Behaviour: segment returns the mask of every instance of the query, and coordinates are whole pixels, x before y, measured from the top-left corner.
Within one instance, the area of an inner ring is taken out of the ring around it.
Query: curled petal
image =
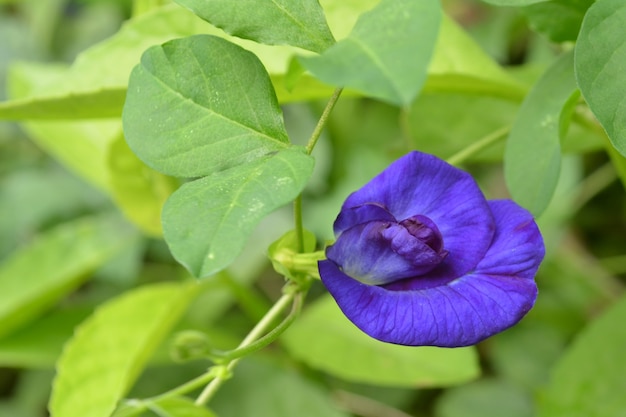
[[[398,290],[363,284],[346,275],[330,260],[320,261],[319,267],[322,280],[346,316],[359,328],[374,338],[387,342],[405,345],[426,345],[448,347],[464,346],[474,344],[517,323],[532,308],[538,292],[533,278],[544,255],[543,241],[531,214],[511,201],[502,200],[489,203],[498,228],[492,245],[474,271],[445,284],[422,289]]]
[[[367,203],[358,206],[346,208],[341,211],[334,223],[334,231],[337,236],[345,230],[364,223],[373,221],[394,222],[396,221],[395,217],[387,210],[382,205],[374,203]]]
[[[352,227],[359,221],[360,217],[343,214],[355,207],[375,203],[388,211],[399,221],[418,215],[425,215],[437,226],[443,238],[444,248],[450,253],[438,268],[440,276],[459,276],[472,270],[483,257],[491,243],[494,231],[494,221],[486,200],[474,180],[469,174],[450,165],[434,156],[414,151],[399,159],[360,189],[350,195],[345,202],[340,215],[335,223],[335,232],[338,234]]]
[[[423,274],[435,268],[441,261],[443,257],[422,241],[409,233],[406,228],[396,223],[374,221],[358,225],[345,231],[340,235],[335,244],[327,248],[326,254],[329,259],[339,265],[346,274],[367,284],[379,285],[414,276]]]

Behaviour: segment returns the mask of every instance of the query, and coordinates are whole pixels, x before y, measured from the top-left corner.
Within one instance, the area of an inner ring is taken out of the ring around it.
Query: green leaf
[[[127,225],[112,217],[82,219],[64,224],[42,235],[31,244],[16,251],[0,265],[0,334],[6,334],[20,325],[35,317],[88,279],[91,272],[132,242],[136,235]]]
[[[626,398],[623,394],[626,387],[624,379],[626,372],[626,359],[623,354],[626,344],[626,329],[623,324],[626,320],[626,297],[625,297],[583,331],[553,369],[551,383],[541,397],[538,416],[543,417],[622,417],[626,408]]]
[[[262,64],[255,55],[223,39],[208,35],[199,35],[172,41],[151,48],[144,53],[140,63],[131,74],[128,94],[123,114],[124,130],[129,146],[148,165],[166,174],[183,177],[197,177],[254,160],[270,152],[286,148],[289,141],[271,82]]]
[[[152,353],[168,333],[194,296],[198,287],[194,284],[163,283],[140,288],[109,301],[98,308],[94,314],[78,327],[74,336],[67,344],[57,366],[57,375],[54,381],[52,395],[49,406],[53,417],[109,417],[115,408],[118,401],[123,397],[143,368]]]
[[[424,84],[428,67],[437,37],[441,16],[441,7],[438,0],[415,1],[409,0],[382,0],[374,9],[361,15],[349,36],[331,47],[318,57],[302,57],[301,61],[306,68],[322,81],[337,86],[352,88],[370,96],[401,106],[406,106],[414,99]]]
[[[30,119],[51,120],[70,117],[74,119],[101,118],[118,117],[126,96],[126,88],[120,87],[111,87],[93,90],[88,93],[73,94],[69,92],[54,93],[40,97],[35,97],[13,100],[5,102],[0,102],[0,120],[26,120]]]
[[[501,97],[513,101],[521,101],[526,93],[526,88],[513,78],[489,56],[481,48],[454,20],[444,14],[434,52],[428,70],[428,78],[424,87],[424,93],[431,92],[450,92],[497,97]]]
[[[126,143],[123,137],[119,136],[111,145],[109,150],[108,161],[110,169],[110,189],[113,197],[118,206],[125,214],[131,220],[149,235],[158,236],[162,235],[161,218],[162,207],[168,197],[176,188],[177,183],[174,179],[165,176],[149,168],[134,155]]]
[[[163,210],[163,224],[164,236],[175,258],[197,277],[206,277],[226,267],[240,252],[253,228],[263,217],[279,207],[291,201],[301,192],[312,172],[314,159],[296,148],[290,148],[247,164],[237,166],[185,184],[170,197]]]
[[[575,56],[576,78],[582,94],[592,111],[606,131],[613,145],[621,154],[626,156],[626,72],[623,67],[626,60],[626,32],[623,25],[626,20],[626,3],[621,0],[601,0],[590,7],[584,19],[579,37],[575,47]]]
[[[342,1],[330,0],[320,0],[320,3],[323,8],[329,26],[336,39],[339,39],[347,37],[361,14],[374,8],[381,0],[346,0]]]
[[[528,6],[521,9],[523,13],[527,18],[532,29],[546,36],[554,42],[576,41],[583,19],[587,10],[596,0],[554,0]]]
[[[326,22],[323,11],[317,0],[301,0],[296,2],[289,0],[239,0],[235,3],[229,0],[176,0],[176,2],[188,8],[202,18],[225,31],[231,35],[271,45],[285,44],[299,47],[316,52],[321,52],[334,43],[334,39]],[[242,13],[242,10],[249,10],[249,13]]]
[[[323,99],[327,100],[333,93],[335,88],[321,82],[315,78],[308,74],[304,74],[299,77],[295,83],[286,76],[282,75],[272,75],[272,79],[279,103],[283,104],[295,102],[308,101]],[[348,95],[344,91],[343,96]]]
[[[47,368],[52,369],[62,350],[63,345],[72,335],[75,327],[91,313],[90,309],[82,308],[74,308],[54,311],[0,339],[0,366],[19,368]]]
[[[565,135],[572,109],[578,94],[573,68],[574,60],[573,53],[569,52],[558,58],[537,83],[524,101],[507,141],[505,153],[505,177],[509,190],[516,201],[536,216],[540,215],[548,205],[554,193],[559,176],[561,155],[560,138]]]
[[[474,348],[447,349],[432,347],[410,347],[383,343],[364,334],[343,315],[334,301],[330,296],[326,296],[307,308],[300,319],[289,328],[282,338],[287,348],[293,356],[303,361],[312,367],[325,371],[337,377],[355,382],[382,385],[417,387],[436,387],[453,385],[469,381],[479,375],[478,359]]]
[[[121,135],[121,123],[117,120],[103,120],[101,121],[80,121],[74,122],[52,121],[46,121],[28,122],[21,125],[34,142],[46,152],[58,160],[74,173],[88,181],[102,191],[109,191],[109,170],[107,166],[107,151],[110,144]]]

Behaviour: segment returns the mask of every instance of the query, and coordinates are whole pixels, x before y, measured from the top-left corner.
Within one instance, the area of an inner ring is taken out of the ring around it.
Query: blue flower
[[[537,294],[534,277],[544,254],[543,239],[531,214],[510,200],[495,200],[487,201],[470,175],[431,155],[412,152],[395,162],[364,186],[347,198],[334,224],[337,241],[326,250],[327,259],[318,263],[322,281],[345,315],[362,331],[381,341],[404,345],[454,347],[472,345],[517,323],[533,307]]]

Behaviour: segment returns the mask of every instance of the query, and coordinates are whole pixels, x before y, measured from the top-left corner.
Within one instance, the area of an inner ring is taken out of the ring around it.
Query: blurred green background
[[[620,298],[626,276],[626,209],[623,185],[605,152],[602,134],[573,124],[563,144],[565,155],[556,195],[539,221],[546,240],[547,256],[537,278],[541,292],[535,308],[519,325],[478,345],[482,375],[477,379],[451,388],[378,386],[337,377],[293,356],[289,347],[279,344],[244,361],[210,406],[221,417],[361,416],[366,417],[532,417],[553,370],[580,331]],[[71,226],[68,233],[83,230],[93,246],[93,259],[75,264],[77,276],[66,295],[42,304],[35,312],[0,329],[0,417],[44,417],[56,360],[73,329],[100,303],[139,285],[186,277],[186,272],[174,262],[163,240],[143,233],[124,216],[112,194],[91,179],[64,165],[31,140],[31,132],[45,132],[10,122],[0,122],[0,260],[63,225],[76,225],[79,219],[87,219],[87,231]],[[521,102],[503,98],[426,90],[406,113],[385,104],[366,99],[342,97],[314,154],[318,165],[304,197],[305,227],[314,232],[321,243],[332,239],[332,223],[344,198],[402,154],[414,148],[446,158],[514,119]],[[42,72],[53,71],[57,63],[71,63],[81,51],[115,34],[134,9],[131,0],[0,0],[0,100],[8,99],[7,76],[44,63]],[[273,272],[263,249],[291,227],[291,210],[285,207],[261,222],[240,260],[214,280],[186,314],[180,328],[198,328],[210,334],[216,346],[233,346],[257,320],[280,292],[283,280]],[[567,42],[556,44],[535,30],[540,24],[529,9],[491,7],[474,0],[444,0],[445,9],[487,53],[528,89],[561,51],[572,47]],[[173,364],[164,344],[129,396],[153,395],[196,376],[204,363]],[[503,140],[475,155],[464,167],[474,173],[488,198],[507,198],[502,169]],[[286,104],[283,109],[292,141],[304,144],[325,104],[325,100]],[[83,256],[58,245],[56,254],[61,257]],[[313,288],[308,304],[325,293],[320,284]],[[24,276],[21,286],[43,285],[43,281]],[[62,266],[42,260],[41,268]]]

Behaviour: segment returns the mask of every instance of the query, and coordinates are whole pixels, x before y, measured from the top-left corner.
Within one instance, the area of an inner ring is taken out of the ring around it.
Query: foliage
[[[294,1],[152,0],[4,0],[0,2],[0,342],[0,415],[70,417],[148,416],[193,417],[266,415],[271,416],[518,416],[522,417],[621,416],[626,406],[623,383],[626,306],[622,295],[626,274],[624,192],[626,181],[626,7],[622,0],[318,0]],[[332,224],[346,198],[395,160],[413,150],[431,153],[473,174],[488,199],[512,198],[535,216],[545,240],[546,256],[537,276],[539,295],[534,309],[517,325],[470,348],[401,347],[368,338],[346,319],[318,279],[317,263],[333,238]]]

